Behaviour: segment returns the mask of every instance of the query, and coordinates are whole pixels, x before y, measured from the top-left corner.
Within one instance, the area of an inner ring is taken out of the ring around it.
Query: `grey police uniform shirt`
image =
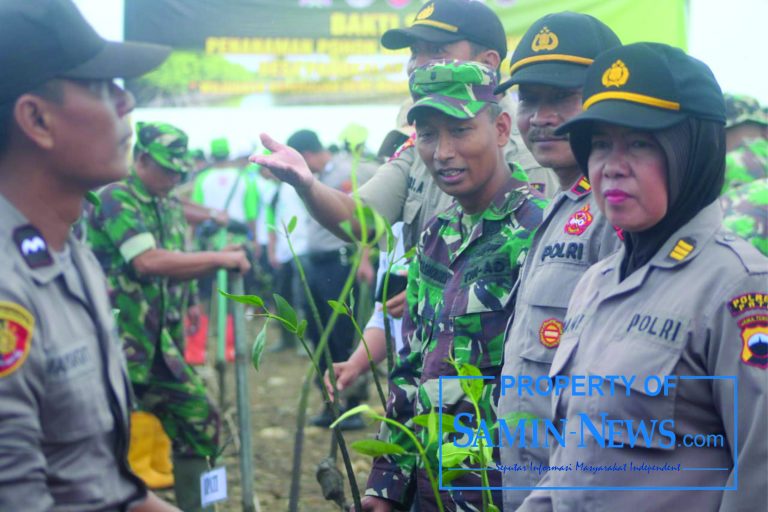
[[[406,250],[417,245],[422,231],[433,217],[448,208],[454,199],[442,191],[432,178],[429,171],[411,141],[406,143],[402,151],[379,168],[368,182],[360,188],[360,198],[366,205],[370,206],[391,223],[403,221],[403,239]],[[518,163],[526,172],[532,187],[536,189],[546,198],[552,198],[557,189],[556,180],[552,173],[538,164],[525,146],[513,120],[513,131],[510,135],[510,140],[505,147],[505,158],[508,163]],[[514,102],[506,95],[501,104],[514,120]]]
[[[355,160],[352,154],[342,151],[333,156],[324,169],[318,174],[317,179],[322,183],[334,189],[350,194],[352,193],[351,174]],[[311,253],[338,250],[347,244],[325,228],[312,217],[307,215],[307,230],[308,252]],[[376,164],[360,159],[356,171],[356,179],[359,186],[367,182],[376,170]]]
[[[548,375],[551,363],[558,346],[568,303],[578,281],[590,266],[619,249],[621,241],[617,232],[607,221],[597,207],[588,180],[582,178],[568,190],[559,192],[545,211],[545,217],[534,238],[527,258],[522,268],[514,313],[505,338],[504,362],[501,374],[518,379],[523,376],[534,380]],[[526,471],[507,469],[502,472],[503,487],[534,487],[541,477],[540,473],[531,470],[531,465],[548,464],[549,450],[543,441],[534,442],[529,422],[524,444],[504,445],[500,447],[501,464],[506,468],[525,467]],[[506,392],[498,398],[498,416],[502,417],[515,413],[526,413],[539,418],[551,418],[549,397]],[[504,490],[504,510],[516,510],[531,490]],[[538,422],[538,439],[543,440],[546,436],[542,422]]]
[[[101,268],[90,250],[71,235],[68,240],[69,258],[52,255],[41,235],[24,227],[29,222],[0,194],[0,252],[5,258],[0,271],[0,335],[5,336],[3,353],[17,344],[10,332],[19,333],[18,322],[29,314],[32,333],[26,359],[0,377],[0,511],[32,511],[45,510],[81,512],[123,509],[127,505],[145,496],[144,486],[130,472],[127,465],[129,383]],[[31,269],[29,261],[39,266]]]
[[[722,213],[716,201],[678,230],[649,262],[619,283],[619,268],[625,249],[590,268],[581,280],[569,304],[564,332],[550,370],[550,377],[617,375],[636,379],[627,386],[617,380],[613,395],[607,383],[590,393],[583,387],[574,394],[569,386],[553,400],[554,421],[568,420],[565,443],[554,443],[549,465],[566,469],[548,471],[539,486],[694,487],[733,487],[738,473],[738,491],[601,491],[597,490],[533,491],[520,508],[524,511],[712,511],[729,512],[762,510],[768,502],[768,314],[768,260],[749,244],[721,228]],[[606,425],[606,448],[600,447],[582,418],[588,418],[601,433],[601,414],[607,421],[620,420],[612,437]],[[638,434],[640,420],[653,435],[638,435],[631,450],[626,420],[633,420],[632,431]],[[659,391],[658,382],[677,377]],[[609,448],[610,439],[625,446]],[[712,436],[706,443],[693,436]],[[734,376],[738,383],[738,398],[735,394]],[[659,421],[652,432],[651,420]],[[697,442],[707,446],[686,447]]]

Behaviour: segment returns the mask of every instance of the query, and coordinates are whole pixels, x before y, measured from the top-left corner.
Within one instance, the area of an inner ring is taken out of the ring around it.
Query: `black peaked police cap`
[[[71,0],[0,0],[0,104],[8,102],[54,78],[90,79],[95,80],[118,78],[131,78],[142,75],[162,63],[170,52],[170,48],[151,44],[107,41],[98,35],[85,19]]]
[[[449,43],[465,40],[476,43],[498,52],[502,60],[506,57],[507,51],[506,35],[501,21],[492,10],[481,2],[474,0],[432,0],[423,5],[416,16],[412,26],[402,29],[391,29],[382,34],[381,45],[389,49],[399,49],[411,46],[414,41],[421,40],[434,43]]]
[[[547,15],[534,22],[528,29],[513,52],[510,64],[510,79],[498,86],[495,93],[499,94],[515,84],[528,83],[548,85],[565,88],[577,88],[583,85],[588,67],[601,52],[621,45],[619,38],[607,25],[590,15],[571,12],[562,12]]]
[[[726,119],[725,104],[721,89],[712,72],[708,66],[677,48],[659,43],[637,43],[608,50],[601,54],[589,68],[583,91],[583,112],[557,128],[556,134],[570,133],[570,143],[575,156],[580,163],[584,163],[589,152],[591,132],[589,128],[593,122],[599,121],[647,131],[661,130],[679,123],[689,117],[715,121],[724,124]]]

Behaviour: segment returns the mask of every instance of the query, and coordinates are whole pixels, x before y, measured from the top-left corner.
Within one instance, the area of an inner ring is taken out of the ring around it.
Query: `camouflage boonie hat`
[[[459,119],[472,119],[491,103],[499,103],[493,91],[497,85],[496,72],[490,68],[478,62],[450,61],[448,62],[431,63],[414,70],[409,79],[409,86],[414,102],[407,115],[407,121],[412,125],[416,111],[426,108],[436,109],[451,117]]]
[[[137,137],[136,148],[150,155],[157,163],[163,167],[179,173],[186,173],[191,170],[193,163],[188,151],[188,137],[186,133],[178,128],[167,123],[151,122],[137,122]]]
[[[726,129],[747,122],[752,122],[764,125],[768,125],[768,110],[760,105],[757,99],[746,95],[739,95],[727,93],[724,96],[726,108]]]

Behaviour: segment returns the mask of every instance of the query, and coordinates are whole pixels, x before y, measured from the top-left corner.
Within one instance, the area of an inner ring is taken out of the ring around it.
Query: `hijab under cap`
[[[584,89],[583,112],[558,128],[557,134],[568,133],[572,151],[583,172],[587,174],[592,131],[595,122],[604,122],[652,133],[666,156],[668,205],[667,213],[657,224],[642,232],[625,232],[625,254],[621,267],[622,279],[647,263],[672,234],[688,222],[700,211],[718,198],[724,179],[725,157],[725,106],[721,90],[710,69],[702,62],[687,55],[680,49],[657,43],[637,43],[605,51],[589,67]]]

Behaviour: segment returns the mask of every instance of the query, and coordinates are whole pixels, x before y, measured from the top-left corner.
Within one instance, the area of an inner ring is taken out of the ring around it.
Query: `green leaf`
[[[473,447],[469,447],[471,461],[478,464],[482,462],[486,465],[493,461],[493,448],[484,444],[483,447],[482,452],[484,456],[484,461],[481,461],[480,454],[480,445]],[[479,443],[483,441],[478,441]]]
[[[292,233],[295,229],[297,224],[297,218],[296,216],[292,216],[288,224],[287,228],[288,234]]]
[[[297,328],[297,315],[294,309],[283,297],[278,294],[273,294],[275,304],[277,311],[277,315],[286,326],[289,331],[295,333]]]
[[[350,221],[348,220],[342,221],[344,222],[339,223],[339,228],[352,240],[356,240],[356,238],[352,229],[352,226]]]
[[[471,452],[469,448],[458,448],[453,442],[443,443],[441,447],[442,455],[442,463],[444,467],[455,467],[460,465],[466,459],[471,456]]]
[[[456,432],[456,429],[454,428],[455,416],[448,414],[442,413],[444,414],[437,415],[438,420],[442,416],[442,422],[443,434],[449,433]],[[429,414],[423,414],[413,417],[412,420],[413,422],[418,425],[429,429]],[[439,422],[435,428],[439,431]]]
[[[296,330],[296,334],[299,338],[303,337],[306,330],[307,326],[308,325],[307,320],[303,319],[299,323]]]
[[[489,503],[487,508],[488,512],[501,512],[499,508],[495,505],[493,503]]]
[[[266,338],[268,323],[268,318],[264,323],[253,344],[251,355],[251,361],[253,366],[256,371],[259,371],[260,367],[261,358],[266,344]]]
[[[531,420],[540,419],[539,417],[533,414],[525,412],[511,412],[498,419],[491,428],[491,430],[498,428],[501,420],[503,420],[508,426],[512,427],[516,427],[519,421],[524,420]]]
[[[462,363],[458,371],[458,375],[461,377],[474,377],[461,379],[460,382],[462,389],[475,404],[479,403],[483,393],[484,381],[482,378],[482,372],[476,367],[466,363]]]
[[[437,414],[433,409],[427,416],[427,444],[430,445],[435,444],[437,440],[439,432]]]
[[[383,455],[402,454],[406,453],[406,450],[398,444],[390,443],[374,439],[365,439],[356,441],[350,444],[350,447],[359,453],[373,457],[377,457]]]
[[[343,420],[349,417],[359,413],[366,415],[375,419],[381,420],[382,417],[376,414],[370,406],[366,404],[362,404],[358,406],[348,410],[341,415],[328,427],[333,428],[339,424]]]
[[[444,470],[442,473],[442,485],[445,486],[449,485],[455,479],[463,474],[467,473],[463,471],[453,470]]]
[[[413,246],[405,252],[402,258],[407,261],[412,260],[415,255],[417,250],[417,246]]]
[[[331,308],[340,315],[344,315],[345,316],[349,315],[349,311],[346,305],[338,301],[334,300],[328,300],[328,303]]]
[[[230,294],[219,289],[219,293],[225,297],[236,302],[257,307],[264,307],[264,301],[259,296],[253,295],[236,295]]]

